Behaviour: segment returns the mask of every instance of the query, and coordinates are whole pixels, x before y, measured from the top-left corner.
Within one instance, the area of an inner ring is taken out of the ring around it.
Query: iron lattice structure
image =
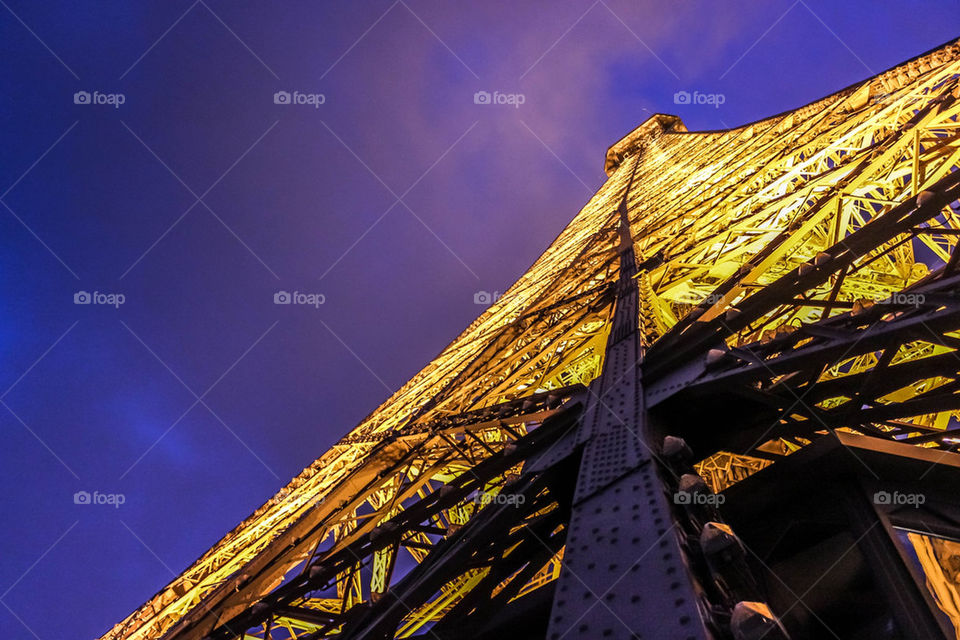
[[[717,540],[737,540],[713,493],[757,495],[757,486],[778,482],[775,470],[828,440],[849,451],[877,449],[950,468],[960,441],[960,251],[960,40],[799,109],[729,130],[688,132],[677,116],[655,115],[610,148],[606,156],[607,181],[527,272],[434,360],[334,446],[146,603],[105,635],[103,640],[362,637],[699,638],[751,637],[751,624],[773,637],[820,637],[768,603],[774,550],[752,563],[715,553]],[[958,548],[927,543],[925,572],[940,549],[956,566],[926,575],[935,628],[946,635],[957,620]]]

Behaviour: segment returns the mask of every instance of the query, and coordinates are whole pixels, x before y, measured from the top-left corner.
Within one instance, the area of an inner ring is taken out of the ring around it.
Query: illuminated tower
[[[960,637],[960,302],[960,202],[960,42],[954,42],[796,110],[729,130],[688,132],[678,117],[656,114],[607,150],[607,181],[525,275],[407,384],[154,597],[106,634],[104,639],[353,638],[739,639]]]

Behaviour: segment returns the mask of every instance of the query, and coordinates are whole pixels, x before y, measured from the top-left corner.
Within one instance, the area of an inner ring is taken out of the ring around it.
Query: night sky
[[[805,104],[960,35],[960,1],[897,2],[796,0],[637,2],[459,2],[428,0],[349,2],[104,1],[88,2],[0,0],[0,297],[0,476],[3,484],[0,543],[0,638],[97,638],[163,586],[410,378],[481,312],[475,293],[504,291],[531,264],[602,182],[605,149],[655,111],[679,114],[690,130],[732,127]],[[715,104],[674,104],[679,91],[710,96]],[[274,304],[280,291],[300,293],[301,304]],[[120,504],[77,504],[78,495]]]

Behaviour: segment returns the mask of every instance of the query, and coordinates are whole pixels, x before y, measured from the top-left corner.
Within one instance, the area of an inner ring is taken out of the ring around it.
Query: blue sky
[[[482,311],[473,294],[505,290],[529,266],[602,182],[604,149],[654,112],[677,113],[691,130],[731,127],[805,104],[960,35],[960,1],[898,3],[801,1],[527,2],[446,3],[434,0],[256,3],[192,0],[141,3],[1,0],[0,5],[0,260],[0,477],[3,483],[0,586],[0,629],[5,637],[86,638],[98,637],[171,579],[405,382]],[[323,305],[274,305],[277,291],[323,294]],[[122,506],[74,504],[75,492],[124,495]],[[674,104],[674,93],[722,94],[723,105]],[[523,104],[475,104],[476,92],[523,95]],[[120,305],[73,303],[80,292],[123,295]],[[323,104],[275,104],[276,92],[323,97]]]

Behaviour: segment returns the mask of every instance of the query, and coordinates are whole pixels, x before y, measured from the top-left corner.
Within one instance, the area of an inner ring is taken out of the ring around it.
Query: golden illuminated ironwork
[[[917,563],[922,570],[926,586],[941,612],[948,621],[955,634],[956,639],[960,640],[960,542],[914,532],[902,532]]]
[[[952,43],[852,87],[790,112],[724,131],[688,132],[677,116],[655,115],[610,148],[605,159],[609,179],[522,277],[428,365],[321,457],[169,584],[104,636],[104,640],[223,637],[317,638],[340,634],[449,537],[498,504],[491,496],[523,484],[526,508],[508,528],[495,560],[464,566],[404,613],[391,634],[405,638],[470,608],[475,588],[506,602],[531,597],[560,574],[565,528],[557,484],[516,481],[530,464],[521,452],[588,392],[587,385],[603,371],[620,276],[620,201],[624,202],[637,263],[638,325],[649,365],[648,405],[666,407],[677,389],[737,388],[738,401],[769,403],[775,429],[727,449],[721,443],[695,466],[716,491],[730,486],[806,445],[832,428],[891,438],[925,447],[954,448],[960,384],[956,366],[911,374],[915,363],[947,363],[960,345],[960,325],[917,326],[893,348],[839,349],[812,372],[778,363],[844,334],[835,323],[876,314],[875,324],[906,320],[904,309],[928,307],[938,294],[917,290],[953,267],[960,222],[949,198],[913,225],[870,240],[869,230],[908,207],[928,206],[960,168],[960,45]],[[545,549],[533,554],[518,530],[540,526]],[[419,524],[398,532],[396,521],[416,506],[427,514]],[[706,352],[706,366],[683,380],[681,363],[697,361],[695,349]],[[321,564],[356,549],[354,560],[339,560],[328,577]],[[223,626],[234,619],[251,623],[242,629]],[[868,249],[844,255],[846,242]]]

